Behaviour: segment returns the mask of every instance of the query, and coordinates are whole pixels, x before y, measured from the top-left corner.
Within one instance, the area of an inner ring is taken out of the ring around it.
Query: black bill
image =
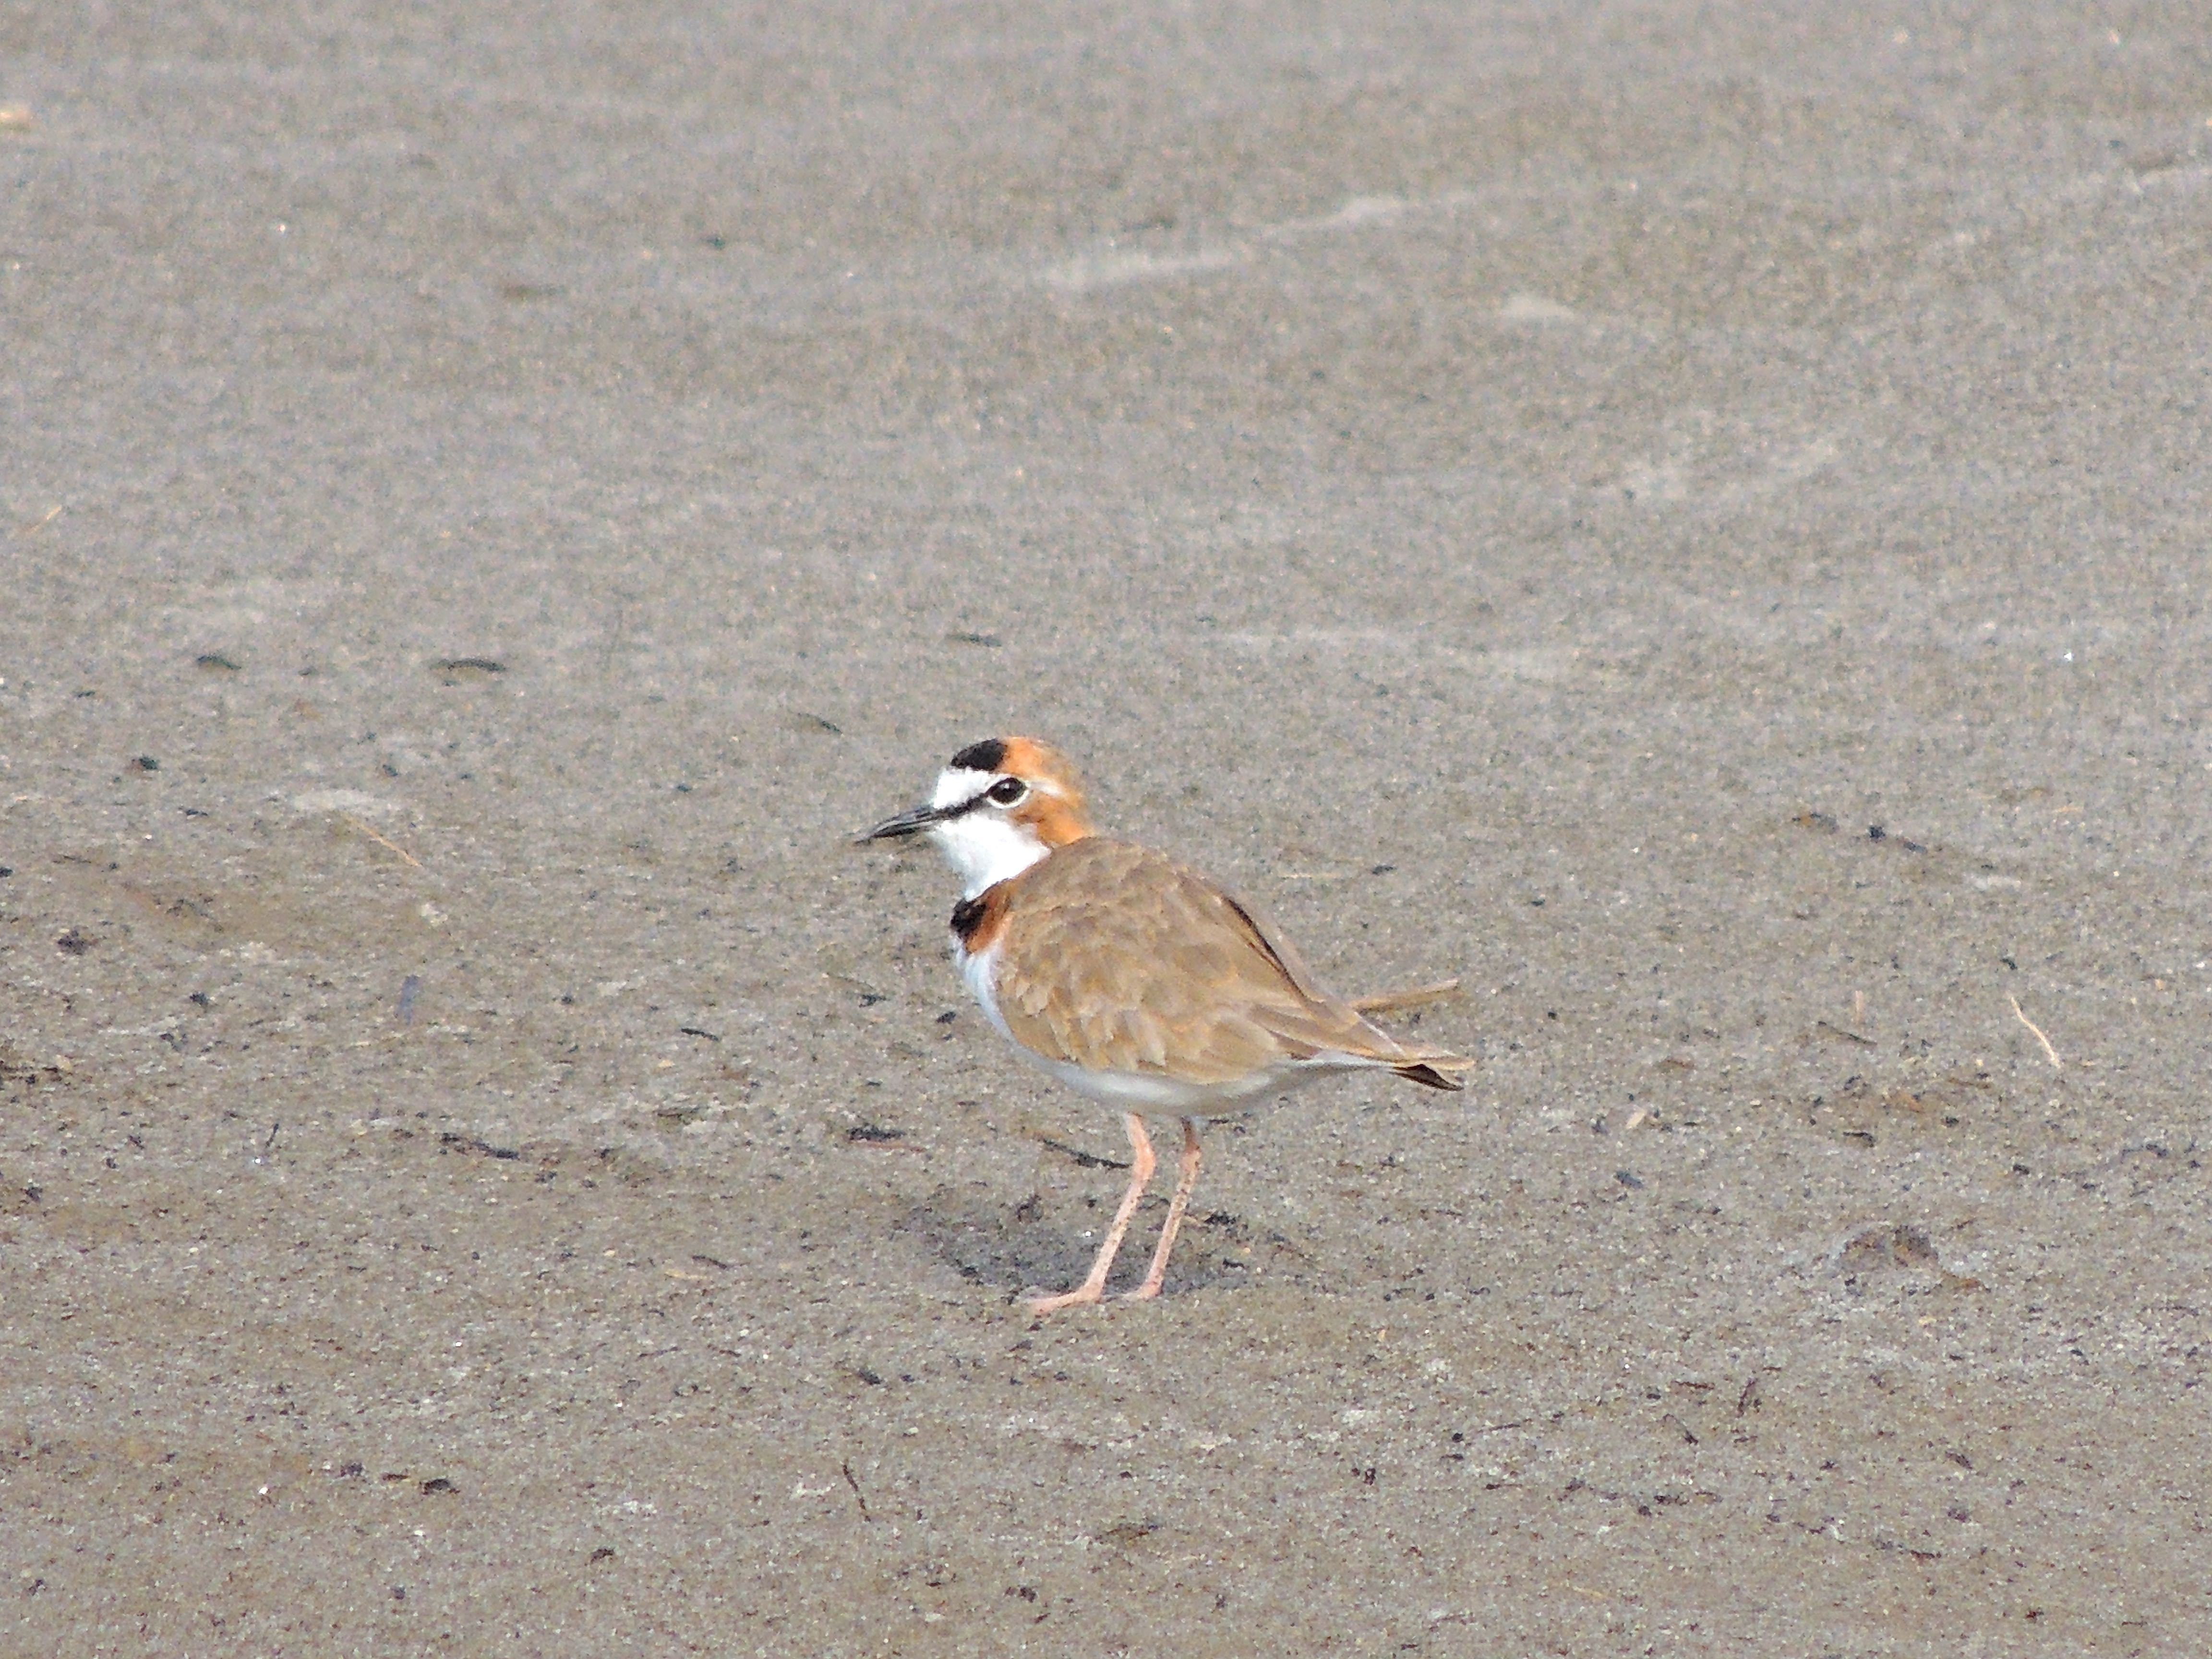
[[[947,818],[957,814],[960,808],[942,808],[933,805],[924,805],[911,809],[882,823],[860,837],[864,841],[902,838],[924,832]]]

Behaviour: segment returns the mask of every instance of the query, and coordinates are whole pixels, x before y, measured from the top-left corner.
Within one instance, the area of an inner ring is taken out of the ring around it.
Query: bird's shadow
[[[1012,1297],[1026,1291],[1053,1291],[1073,1286],[1087,1274],[1119,1194],[1085,1194],[1070,1190],[1031,1194],[1016,1202],[991,1205],[973,1202],[968,1194],[947,1188],[909,1209],[899,1229],[962,1278]],[[1293,1242],[1254,1230],[1233,1214],[1194,1209],[1186,1216],[1169,1266],[1165,1290],[1169,1295],[1196,1290],[1239,1287],[1251,1282],[1255,1267],[1302,1267],[1304,1255]],[[1131,1288],[1143,1279],[1169,1201],[1164,1194],[1151,1194],[1139,1210],[1124,1241],[1108,1286],[1109,1294]]]

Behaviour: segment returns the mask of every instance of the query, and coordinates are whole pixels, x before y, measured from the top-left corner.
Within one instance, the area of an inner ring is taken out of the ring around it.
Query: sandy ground
[[[2208,1122],[2212,57],[2200,5],[1754,9],[1662,3],[1483,8],[185,8],[15,7],[0,22],[0,1648],[11,1654],[2202,1653],[2210,1643]],[[1248,890],[1347,993],[1464,976],[1413,1029],[1482,1058],[1465,1096],[1350,1082],[1220,1127],[1165,1298],[1034,1322],[1015,1297],[1079,1276],[1121,1182],[1119,1125],[1015,1064],[968,1006],[942,951],[947,873],[848,838],[915,798],[957,745],[1005,730],[1049,735],[1085,761],[1103,821]]]

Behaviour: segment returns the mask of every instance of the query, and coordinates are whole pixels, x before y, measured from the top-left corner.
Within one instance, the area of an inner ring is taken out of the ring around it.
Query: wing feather
[[[1465,1064],[1447,1053],[1403,1046],[1318,985],[1297,953],[1249,906],[1156,852],[1095,836],[1067,845],[1013,879],[1004,933],[997,943],[996,990],[1000,1013],[1017,1040],[1043,1054],[1091,1069],[1170,1075],[1202,1085],[1234,1081],[1289,1061],[1336,1054],[1414,1071]]]

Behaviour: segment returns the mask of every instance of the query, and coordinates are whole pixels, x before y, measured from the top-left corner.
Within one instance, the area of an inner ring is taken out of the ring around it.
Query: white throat
[[[1030,830],[988,808],[973,811],[932,827],[928,834],[963,883],[963,897],[973,898],[996,884],[1022,872],[1048,855],[1049,850]]]

